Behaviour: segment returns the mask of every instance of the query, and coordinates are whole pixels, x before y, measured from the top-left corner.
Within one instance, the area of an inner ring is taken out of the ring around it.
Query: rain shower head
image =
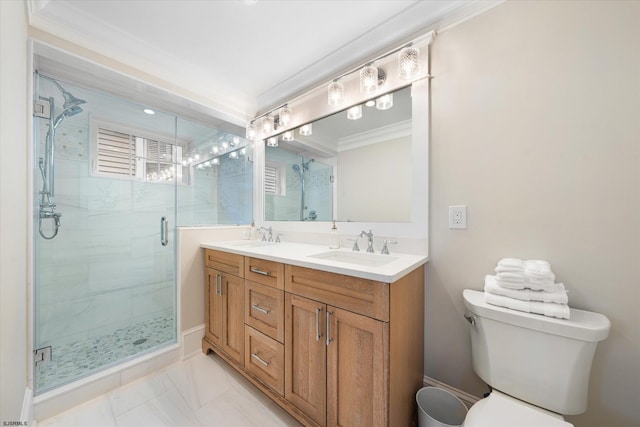
[[[65,110],[70,109],[82,104],[86,103],[86,101],[78,98],[74,96],[60,85],[56,80],[50,77],[46,76],[42,74],[38,74],[39,76],[48,80],[52,82],[60,91],[62,93],[65,100],[63,107]],[[71,115],[77,114],[81,110]]]
[[[62,91],[65,101],[63,107],[66,111],[68,109],[72,109],[75,111],[76,108],[80,110],[70,115],[75,115],[83,110],[78,106],[87,102],[74,96],[66,90]]]

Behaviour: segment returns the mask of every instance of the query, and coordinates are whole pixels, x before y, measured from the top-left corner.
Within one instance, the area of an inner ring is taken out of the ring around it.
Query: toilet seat
[[[471,407],[462,426],[466,427],[574,427],[571,423],[564,421],[561,415],[553,413],[506,395],[494,389],[488,397],[479,401]]]

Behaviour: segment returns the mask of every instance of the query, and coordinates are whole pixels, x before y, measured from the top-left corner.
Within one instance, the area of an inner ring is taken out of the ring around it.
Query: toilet
[[[486,304],[483,291],[463,290],[465,317],[470,325],[473,370],[492,388],[492,392],[471,407],[464,421],[464,427],[568,427],[573,425],[563,420],[563,415],[576,415],[584,412],[587,407],[588,389],[591,366],[597,343],[607,338],[610,328],[610,321],[604,315],[571,308],[570,320],[557,319],[536,314],[531,314]]]

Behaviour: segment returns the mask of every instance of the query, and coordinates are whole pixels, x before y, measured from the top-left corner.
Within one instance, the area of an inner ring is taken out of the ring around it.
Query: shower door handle
[[[167,218],[163,216],[161,219],[161,223],[160,238],[162,246],[167,246],[168,244],[168,222]]]

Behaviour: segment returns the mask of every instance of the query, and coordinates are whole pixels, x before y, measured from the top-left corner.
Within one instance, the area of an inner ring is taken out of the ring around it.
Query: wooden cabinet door
[[[222,344],[221,348],[233,359],[242,366],[244,365],[244,343],[245,339],[244,334],[244,279],[224,273],[222,277],[223,332],[222,337]]]
[[[222,346],[223,328],[223,300],[221,292],[221,283],[220,279],[222,274],[220,271],[208,268],[207,273],[206,304],[205,310],[206,324],[206,336],[215,344],[220,347]]]
[[[285,398],[321,426],[326,426],[326,345],[325,341],[326,305],[315,301],[291,294],[286,292],[285,301]]]
[[[329,339],[327,350],[327,427],[346,427],[361,426],[384,427],[388,426],[388,391],[387,387],[388,357],[384,344],[387,336],[384,322],[327,305],[327,313],[329,317],[327,334]]]

